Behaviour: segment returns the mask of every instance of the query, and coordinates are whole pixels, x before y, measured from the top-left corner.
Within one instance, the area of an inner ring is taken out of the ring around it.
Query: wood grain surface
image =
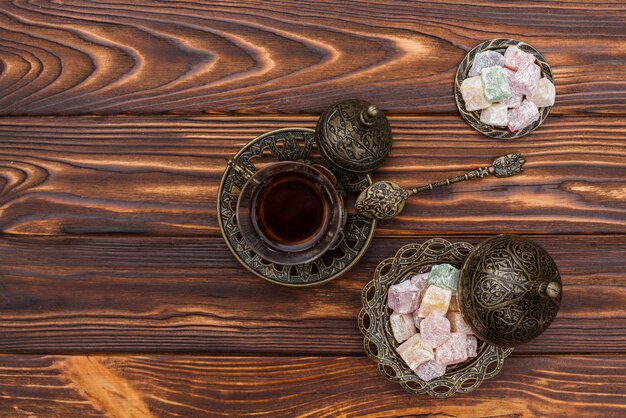
[[[286,126],[315,127],[316,117],[122,117],[0,118],[0,179],[5,185],[0,191],[0,229],[7,234],[84,234],[219,235],[215,210],[217,190],[227,159],[250,140],[264,132]],[[515,151],[522,152],[527,159],[525,173],[514,177],[467,182],[412,198],[399,218],[379,223],[377,235],[420,234],[435,235],[516,232],[528,234],[556,233],[595,234],[626,233],[626,120],[622,118],[551,116],[533,136],[515,142],[491,140],[471,130],[460,117],[393,117],[391,123],[395,140],[391,156],[375,175],[375,179],[390,179],[404,186],[420,185],[462,173],[475,167],[487,165],[497,156]]]
[[[14,0],[0,2],[0,417],[112,418],[236,416],[307,417],[364,416],[511,416],[626,417],[626,30],[626,5],[623,1],[397,1],[147,1]],[[395,143],[390,157],[374,177],[412,186],[439,180],[491,162],[497,156],[519,150],[527,158],[526,171],[517,177],[468,182],[415,197],[396,220],[380,223],[368,253],[349,274],[323,286],[304,289],[285,288],[265,282],[240,266],[223,243],[216,220],[216,196],[226,159],[259,134],[282,127],[314,127],[319,114],[333,102],[354,97],[377,103],[390,117]],[[403,246],[437,236],[473,243],[502,232],[525,234],[546,248],[558,264],[564,284],[563,305],[553,325],[535,341],[517,348],[500,374],[473,393],[444,401],[410,394],[380,376],[374,363],[365,357],[356,321],[361,291],[377,264]],[[458,116],[451,88],[458,63],[473,46],[495,37],[513,37],[533,44],[552,65],[558,98],[550,116],[536,133],[515,141],[494,141],[475,132]]]
[[[361,307],[361,289],[372,277],[376,265],[383,259],[394,255],[399,247],[408,243],[421,242],[424,238],[376,238],[364,259],[348,274],[328,284],[306,289],[285,288],[265,282],[240,266],[219,238],[123,238],[86,236],[73,238],[53,237],[5,237],[0,240],[0,330],[0,350],[6,352],[68,353],[81,352],[157,352],[321,354],[363,355],[362,338],[355,320]],[[562,275],[564,286],[563,305],[553,325],[536,340],[517,349],[521,353],[572,353],[583,352],[626,353],[626,258],[626,236],[536,236],[535,240],[554,257]],[[450,237],[476,243],[485,237]]]
[[[380,377],[375,365],[366,358],[319,357],[200,357],[178,356],[6,356],[0,356],[0,415],[15,417],[39,416],[54,417],[126,417],[259,416],[277,417],[398,416],[481,416],[618,417],[626,415],[626,360],[620,356],[516,356],[509,358],[499,376],[485,382],[475,393],[444,400],[408,394],[397,385]]]
[[[35,115],[105,113],[318,113],[335,101],[351,97],[365,98],[394,113],[457,113],[452,92],[454,72],[460,60],[474,46],[487,39],[506,36],[528,41],[544,54],[554,70],[558,94],[554,114],[624,114],[626,87],[626,6],[622,1],[484,2],[458,2],[446,0],[410,3],[391,0],[380,2],[274,1],[205,2],[32,0],[0,2],[0,115]]]

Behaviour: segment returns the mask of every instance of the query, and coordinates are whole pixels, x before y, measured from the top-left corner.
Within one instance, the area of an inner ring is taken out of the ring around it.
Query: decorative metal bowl
[[[543,55],[530,45],[524,42],[518,40],[506,38],[499,38],[487,41],[478,45],[469,52],[460,63],[457,70],[455,79],[454,92],[455,98],[459,111],[464,119],[468,122],[471,127],[489,137],[497,139],[512,139],[521,137],[528,134],[538,128],[547,117],[551,109],[551,105],[539,109],[540,115],[539,119],[527,127],[515,132],[511,132],[505,129],[492,126],[480,122],[480,111],[475,111],[471,112],[466,110],[464,101],[460,90],[462,82],[466,79],[471,68],[476,54],[488,50],[492,50],[503,53],[506,48],[513,45],[519,47],[522,51],[534,55],[536,59],[536,64],[540,67],[542,76],[547,78],[554,83],[552,72],[550,67]]]
[[[429,271],[435,264],[448,263],[460,269],[474,246],[464,242],[451,243],[443,239],[435,238],[420,244],[411,244],[403,246],[394,257],[385,260],[379,264],[374,273],[374,279],[365,286],[362,293],[363,307],[359,314],[358,321],[359,328],[364,335],[364,348],[367,355],[378,364],[379,370],[384,377],[399,384],[408,392],[419,394],[427,394],[440,398],[450,397],[457,393],[468,393],[478,388],[483,381],[496,375],[502,369],[504,360],[514,349],[504,348],[479,340],[477,356],[455,365],[448,366],[445,375],[427,382],[420,379],[404,362],[394,349],[399,345],[394,339],[390,326],[389,317],[391,312],[387,305],[387,293],[390,286],[403,281],[415,274]]]
[[[328,108],[320,117],[316,126],[317,143],[319,151],[323,158],[335,171],[353,175],[361,175],[370,174],[380,166],[388,156],[392,147],[392,138],[390,125],[384,113],[375,106],[362,100],[352,99],[339,102]]]
[[[475,334],[484,341],[504,347],[513,347],[531,340],[546,330],[556,316],[561,304],[561,293],[562,283],[558,269],[552,258],[543,248],[531,241],[519,236],[509,235],[499,235],[481,242],[468,256],[459,275],[458,296],[460,310]]]

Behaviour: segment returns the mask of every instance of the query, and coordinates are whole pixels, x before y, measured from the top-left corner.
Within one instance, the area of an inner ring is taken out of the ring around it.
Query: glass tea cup
[[[336,248],[342,240],[346,214],[342,195],[338,192],[336,177],[323,166],[293,161],[275,162],[251,174],[240,168],[238,169],[247,179],[241,191],[237,204],[236,217],[242,236],[251,249],[266,260],[283,265],[293,265],[311,262],[323,255],[326,251]]]

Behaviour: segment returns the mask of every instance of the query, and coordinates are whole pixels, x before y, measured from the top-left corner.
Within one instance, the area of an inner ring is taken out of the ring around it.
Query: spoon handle
[[[469,171],[462,175],[431,183],[410,189],[406,189],[408,193],[407,197],[424,191],[431,190],[459,182],[477,178],[481,179],[494,173],[498,177],[507,177],[517,174],[523,170],[522,166],[526,160],[519,154],[507,154],[496,159],[490,166],[482,167]]]

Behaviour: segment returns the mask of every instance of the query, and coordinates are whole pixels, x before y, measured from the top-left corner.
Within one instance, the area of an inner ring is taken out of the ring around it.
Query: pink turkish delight
[[[406,280],[400,283],[389,287],[387,304],[389,308],[398,313],[405,314],[411,313],[416,310],[419,306],[421,295],[421,291],[412,284],[410,280]]]
[[[434,354],[431,348],[424,344],[419,333],[414,335],[396,348],[397,352],[411,370],[415,371],[417,367],[426,362],[434,359]]]
[[[416,334],[416,330],[412,314],[400,314],[395,312],[390,315],[390,323],[394,337],[399,343],[403,342],[415,334]]]
[[[426,289],[428,286],[429,273],[420,273],[422,274],[418,274],[411,277],[411,284],[421,292],[423,293]]]
[[[449,320],[445,316],[438,312],[433,312],[422,320],[420,326],[420,332],[424,343],[432,348],[438,347],[445,343],[450,337],[451,325]]]
[[[422,364],[415,369],[415,372],[419,378],[425,381],[429,381],[436,378],[440,377],[444,375],[446,370],[446,366],[440,364],[433,360],[431,360]]]
[[[513,70],[517,70],[521,65],[527,62],[534,62],[535,58],[532,54],[527,53],[523,51],[517,46],[509,46],[506,50],[504,56],[504,66]]]
[[[445,366],[462,362],[468,358],[467,339],[465,334],[461,333],[451,333],[450,338],[442,345],[436,349],[435,360],[440,364]]]
[[[476,357],[477,355],[478,342],[477,338],[473,335],[467,335],[466,343],[467,353],[468,357]]]
[[[472,333],[471,327],[467,323],[460,312],[455,312],[449,311],[447,315],[447,319],[449,320],[450,324],[450,328],[452,332],[458,332],[468,334]]]
[[[536,105],[532,102],[528,100],[524,100],[518,108],[508,110],[508,124],[507,129],[512,132],[518,131],[530,125],[539,119],[539,111]]]
[[[422,317],[421,319],[419,315],[419,310],[417,310],[412,314],[413,316],[414,324],[417,330],[418,329],[419,331],[421,324]]]
[[[521,94],[528,96],[532,95],[537,87],[541,78],[541,70],[539,66],[532,62],[524,62],[514,74],[507,72],[509,85],[514,93]]]

